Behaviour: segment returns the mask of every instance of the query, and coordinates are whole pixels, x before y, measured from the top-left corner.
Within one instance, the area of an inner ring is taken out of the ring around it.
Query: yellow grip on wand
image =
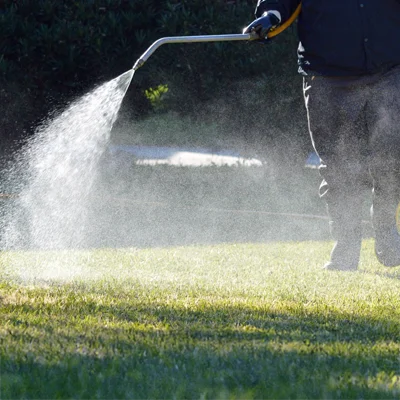
[[[267,37],[270,38],[272,38],[278,35],[288,28],[288,27],[292,25],[299,15],[301,10],[301,2],[298,7],[297,7],[295,11],[289,19],[283,24],[278,27],[272,31],[268,33]]]

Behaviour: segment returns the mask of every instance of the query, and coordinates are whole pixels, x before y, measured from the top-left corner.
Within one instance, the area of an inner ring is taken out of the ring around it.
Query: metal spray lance
[[[133,67],[134,72],[135,71],[140,68],[147,60],[161,45],[173,43],[188,43],[211,42],[238,41],[249,41],[259,39],[259,36],[253,32],[254,33],[238,34],[214,35],[186,36],[164,37],[154,42],[136,62]],[[271,38],[281,33],[294,22],[300,13],[301,9],[301,3],[290,18],[282,25],[268,33],[267,37]]]

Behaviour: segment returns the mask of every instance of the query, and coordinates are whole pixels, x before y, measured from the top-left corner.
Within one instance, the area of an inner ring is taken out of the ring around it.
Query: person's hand
[[[245,33],[253,35],[255,40],[260,41],[265,43],[268,39],[267,37],[268,33],[272,31],[276,27],[280,24],[280,20],[276,14],[271,12],[265,12],[263,15],[255,20],[243,30],[244,35]]]

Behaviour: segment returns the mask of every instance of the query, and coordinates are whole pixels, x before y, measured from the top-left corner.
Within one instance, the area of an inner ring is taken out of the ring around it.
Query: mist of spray
[[[64,249],[80,247],[84,239],[84,234],[90,209],[90,194],[96,175],[97,166],[109,140],[111,129],[115,121],[124,96],[135,72],[131,70],[100,86],[71,104],[64,112],[42,125],[20,153],[14,169],[21,173],[19,177],[18,197],[11,208],[6,212],[2,247],[5,248]]]

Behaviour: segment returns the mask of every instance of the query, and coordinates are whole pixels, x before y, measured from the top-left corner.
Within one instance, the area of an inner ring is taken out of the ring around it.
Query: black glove
[[[251,33],[255,35],[257,40],[264,42],[268,40],[267,35],[271,31],[280,24],[279,18],[274,14],[265,12],[263,15],[255,20],[248,26],[243,30],[243,33]]]

